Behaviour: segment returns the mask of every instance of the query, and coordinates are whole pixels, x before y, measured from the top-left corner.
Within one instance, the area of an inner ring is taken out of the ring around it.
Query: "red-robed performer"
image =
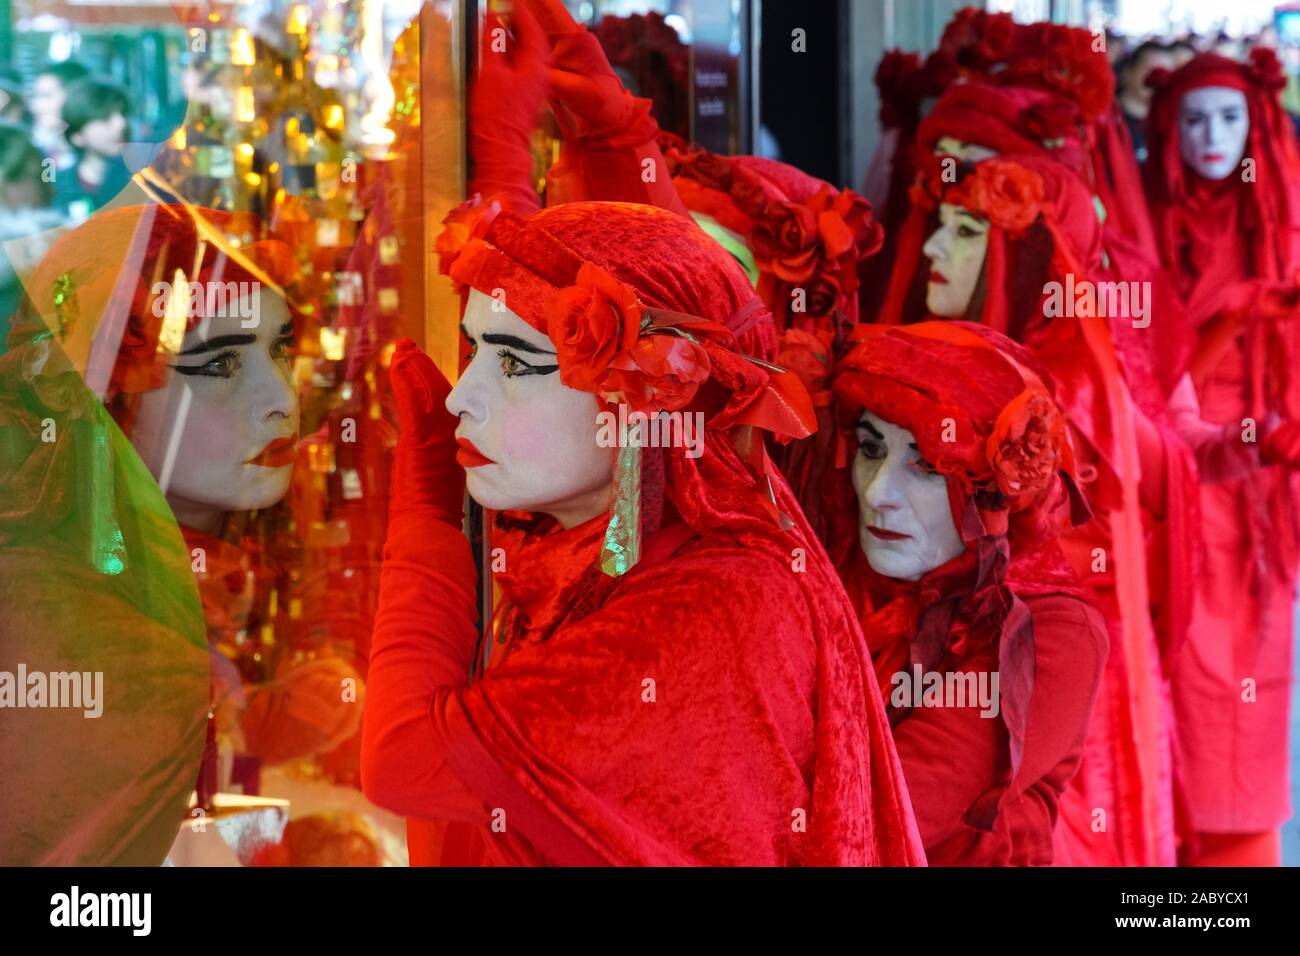
[[[1058,535],[1069,523],[1085,521],[1090,514],[1075,484],[1073,454],[1065,418],[1050,392],[1050,381],[1029,352],[994,331],[969,323],[929,322],[906,326],[862,326],[856,347],[838,363],[834,386],[839,417],[858,452],[827,493],[844,497],[851,483],[857,506],[844,509],[831,552],[862,620],[930,865],[1049,865],[1054,860],[1053,835],[1061,792],[1078,766],[1107,651],[1106,625],[1059,548]],[[922,693],[920,683],[954,690]]]
[[[1056,861],[1143,865],[1173,862],[1173,800],[1168,708],[1162,688],[1159,651],[1149,605],[1144,514],[1158,511],[1164,498],[1164,475],[1158,466],[1139,484],[1144,441],[1107,321],[1083,300],[1074,300],[1066,290],[1098,274],[1103,235],[1088,187],[1061,164],[1036,156],[1007,156],[958,167],[959,182],[945,182],[943,161],[935,157],[913,191],[914,201],[937,225],[917,256],[899,260],[883,322],[893,324],[934,316],[979,321],[1030,347],[1048,369],[1075,435],[1082,472],[1096,518],[1062,535],[1062,545],[1084,584],[1091,589],[1112,631],[1107,668],[1081,768],[1063,798]],[[1146,460],[1163,466],[1163,455],[1149,452]]]
[[[1293,469],[1299,463],[1300,397],[1295,368],[1300,356],[1295,300],[1300,230],[1300,164],[1293,129],[1277,98],[1285,78],[1272,51],[1257,48],[1247,64],[1212,55],[1198,56],[1175,72],[1154,71],[1148,82],[1156,88],[1149,122],[1148,192],[1164,262],[1188,305],[1188,322],[1196,344],[1189,366],[1204,417],[1239,437],[1235,452],[1202,464],[1201,510],[1203,559],[1187,646],[1177,659],[1173,687],[1178,719],[1177,760],[1196,840],[1186,858],[1201,865],[1279,865],[1281,824],[1290,817],[1287,740],[1296,571],[1300,556],[1300,484]]]
[[[474,351],[451,394],[431,361],[409,346],[393,360],[402,427],[363,730],[363,786],[374,801],[414,817],[469,824],[445,828],[440,862],[591,864],[918,864],[924,858],[855,611],[781,477],[766,465],[759,429],[800,435],[812,412],[796,378],[738,353],[737,339],[751,323],[771,320],[734,262],[688,219],[652,207],[614,203],[569,203],[521,218],[480,205],[463,250],[446,245],[452,277],[469,287],[463,327]],[[461,528],[461,482],[468,472],[468,490],[483,506],[515,514],[497,582],[505,593],[493,632],[500,636],[490,667],[473,681],[475,573]],[[620,407],[704,422],[687,447],[637,447],[604,430]]]

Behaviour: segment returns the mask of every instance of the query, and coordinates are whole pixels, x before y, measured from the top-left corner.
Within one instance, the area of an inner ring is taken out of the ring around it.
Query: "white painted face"
[[[858,424],[859,451],[852,468],[852,480],[859,504],[859,541],[868,562],[875,572],[896,579],[914,581],[960,555],[965,549],[951,514],[947,484],[943,476],[930,471],[918,453],[913,434],[864,410]]]
[[[550,338],[479,290],[471,290],[461,326],[472,347],[471,361],[445,403],[448,410],[459,418],[456,434],[460,449],[457,456],[467,473],[467,489],[476,501],[490,509],[532,511],[551,515],[567,529],[609,510],[614,451],[597,445],[598,413],[603,407],[594,394],[570,388],[561,382],[555,348]]]
[[[226,513],[266,508],[280,501],[289,489],[298,434],[298,402],[291,371],[292,324],[285,301],[276,293],[259,287],[195,326],[183,338],[161,388],[142,393],[131,439],[146,464],[157,479],[180,524],[216,534]],[[255,327],[243,328],[248,316],[258,316]]]
[[[940,226],[928,239],[921,251],[930,259],[930,274],[927,289],[927,308],[935,317],[957,319],[965,316],[982,272],[988,243],[988,221],[952,204],[945,203],[940,205]]]
[[[1238,169],[1242,161],[1250,127],[1249,114],[1245,95],[1242,91],[1227,87],[1203,87],[1186,92],[1181,103],[1179,121],[1180,150],[1183,161],[1203,178],[1214,181],[1223,180]]]
[[[951,156],[965,162],[976,163],[999,155],[996,151],[977,144],[967,143],[950,136],[943,136],[937,140],[934,151],[936,155]]]

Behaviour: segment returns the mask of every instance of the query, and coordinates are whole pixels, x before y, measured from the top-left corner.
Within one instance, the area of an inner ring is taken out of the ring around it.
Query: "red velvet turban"
[[[1053,395],[1051,382],[1028,350],[986,327],[964,322],[925,322],[906,326],[863,325],[855,336],[859,344],[841,361],[832,387],[843,408],[843,427],[853,428],[862,409],[913,433],[920,455],[948,480],[953,518],[965,541],[973,541],[967,503],[973,498],[990,534],[1009,533],[1014,544],[1030,548],[1064,529],[1072,503],[1082,513],[1074,484],[1075,463],[1066,420]]]
[[[465,205],[455,213],[440,243],[444,269],[456,281],[490,295],[505,289],[508,307],[535,328],[547,334],[556,346],[562,381],[570,387],[594,392],[606,402],[622,402],[647,413],[707,406],[715,427],[753,424],[783,436],[804,437],[813,429],[810,399],[798,379],[741,354],[741,337],[769,317],[733,259],[693,222],[659,208],[634,204],[581,202],[549,207],[523,219],[492,206]]]
[[[858,266],[861,260],[877,252],[883,240],[883,231],[873,218],[871,204],[850,189],[840,190],[789,165],[755,157],[725,157],[687,144],[663,133],[661,145],[680,198],[692,212],[706,214],[745,239],[760,271],[758,290],[783,331],[802,315],[815,319],[839,312],[855,322],[857,315]],[[798,306],[792,292],[803,288],[805,302]]]

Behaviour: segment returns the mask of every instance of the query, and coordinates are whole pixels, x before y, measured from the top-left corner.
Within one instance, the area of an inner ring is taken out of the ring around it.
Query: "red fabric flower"
[[[802,203],[786,202],[768,203],[762,219],[757,223],[750,237],[751,247],[755,257],[770,264],[770,270],[782,279],[796,283],[807,281],[815,271],[819,236],[817,216],[812,209]]]
[[[1061,466],[1064,420],[1048,394],[1035,385],[1023,391],[1000,412],[986,446],[988,460],[999,488],[1010,500],[1031,498],[1046,489]]]
[[[1044,199],[1044,187],[1041,176],[1017,162],[993,158],[977,164],[975,170],[945,196],[945,201],[961,206],[988,219],[996,226],[1015,236],[1022,234],[1034,221],[1040,213]]]
[[[444,227],[436,239],[436,248],[439,256],[440,272],[445,275],[449,275],[453,264],[470,241],[484,237],[492,223],[502,210],[501,202],[494,200],[485,203],[478,193],[450,211],[443,221]]]
[[[1277,92],[1285,89],[1287,82],[1286,74],[1274,50],[1266,47],[1254,47],[1249,56],[1247,72],[1255,84],[1268,91]]]
[[[1081,118],[1077,105],[1065,99],[1053,97],[1030,107],[1024,114],[1025,127],[1037,140],[1046,142],[1065,138],[1072,130],[1077,128]]]
[[[641,326],[644,310],[634,291],[594,264],[584,263],[579,269],[574,286],[560,290],[546,303],[547,333],[556,346],[562,382],[569,387],[586,391],[597,391],[615,356],[635,344]]]
[[[596,391],[606,402],[627,404],[632,410],[649,413],[678,410],[689,404],[694,397],[700,384],[708,379],[711,371],[711,362],[706,348],[697,342],[671,333],[651,333],[638,338],[632,346],[614,357],[609,370],[602,378]]]

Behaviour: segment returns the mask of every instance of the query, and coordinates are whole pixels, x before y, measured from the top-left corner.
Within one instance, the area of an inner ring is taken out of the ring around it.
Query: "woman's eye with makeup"
[[[957,228],[957,233],[960,238],[967,239],[975,238],[983,234],[981,231],[969,225],[963,224]]]
[[[196,366],[173,366],[177,371],[187,375],[197,375],[207,377],[231,378],[241,368],[240,355],[234,350],[228,349],[221,352],[203,364]]]
[[[865,437],[860,440],[859,447],[862,453],[866,459],[876,461],[884,459],[887,454],[887,450],[883,442],[872,437]]]
[[[910,467],[915,471],[926,476],[941,477],[935,466],[925,459],[918,456],[910,463]]]
[[[504,376],[508,378],[518,377],[533,372],[533,367],[505,348],[498,351],[501,362],[501,369]]]

